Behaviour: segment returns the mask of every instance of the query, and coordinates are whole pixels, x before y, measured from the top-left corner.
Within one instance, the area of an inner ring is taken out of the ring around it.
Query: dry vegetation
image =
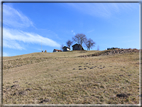
[[[139,52],[134,53],[130,53],[114,55],[97,56],[89,57],[77,57],[83,55],[93,54],[99,51],[82,51],[84,52],[76,51],[73,52],[46,53],[34,53],[25,55],[10,57],[4,57],[3,62],[3,103],[6,104],[138,104],[139,102]]]

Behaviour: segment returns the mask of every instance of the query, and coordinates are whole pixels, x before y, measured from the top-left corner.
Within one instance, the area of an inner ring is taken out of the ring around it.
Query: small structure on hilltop
[[[61,50],[55,49],[54,48],[53,52],[63,52]]]
[[[113,47],[111,48],[107,48],[107,50],[119,49],[121,48],[117,48]]]
[[[73,47],[73,50],[84,50],[83,47],[79,44],[75,44],[71,47]]]
[[[65,46],[63,47],[63,51],[70,51],[70,48]]]

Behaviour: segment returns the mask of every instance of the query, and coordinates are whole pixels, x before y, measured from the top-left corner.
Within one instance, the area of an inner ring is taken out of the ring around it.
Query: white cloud
[[[75,34],[75,33],[72,29],[71,31],[73,34],[74,36]]]
[[[14,49],[23,50],[26,48],[20,44],[23,43],[21,44],[25,43],[29,43],[40,44],[53,47],[60,47],[60,45],[54,41],[50,39],[37,34],[38,33],[31,33],[20,30],[22,28],[32,27],[36,28],[37,27],[33,26],[33,22],[26,16],[21,12],[9,6],[4,4],[3,7],[3,21],[4,25],[5,25],[7,26],[3,28],[3,47],[11,48]]]
[[[3,47],[12,48],[12,49],[25,50],[25,48],[21,46],[20,45],[20,44],[15,41],[11,40],[3,40]]]
[[[48,38],[40,36],[40,35],[33,33],[26,32],[19,30],[4,28],[3,29],[3,46],[6,47],[15,49],[19,49],[21,50],[25,49],[24,47],[20,46],[20,44],[18,42],[30,43],[41,44],[42,41],[42,45],[44,45],[54,47],[60,47],[60,44],[59,44],[52,40]]]
[[[9,6],[4,4],[3,7],[3,21],[4,25],[7,25],[11,27],[19,28],[33,26],[33,22],[26,16],[23,14],[21,13],[23,12],[18,11],[13,8]]]

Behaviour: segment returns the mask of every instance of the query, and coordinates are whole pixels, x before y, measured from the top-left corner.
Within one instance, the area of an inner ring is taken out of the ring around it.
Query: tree
[[[82,45],[86,40],[86,35],[82,34],[76,34],[75,37],[72,38],[73,40],[74,41],[81,45],[82,47]]]
[[[88,50],[91,50],[89,49],[95,45],[95,42],[91,39],[89,39],[85,41],[86,46]]]
[[[66,42],[66,43],[69,48],[71,47],[69,46],[71,46],[73,42],[69,40]]]

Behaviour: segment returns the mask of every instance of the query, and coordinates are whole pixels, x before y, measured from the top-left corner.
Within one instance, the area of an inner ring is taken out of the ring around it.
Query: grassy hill
[[[104,51],[72,51],[70,52],[44,53],[34,53],[16,56],[10,57],[4,57],[3,60],[3,103],[6,104],[138,104],[139,102],[139,52],[133,53],[120,54],[112,55],[97,56],[83,57],[78,57],[84,55],[89,55],[99,53],[100,55],[100,52],[104,53]]]

